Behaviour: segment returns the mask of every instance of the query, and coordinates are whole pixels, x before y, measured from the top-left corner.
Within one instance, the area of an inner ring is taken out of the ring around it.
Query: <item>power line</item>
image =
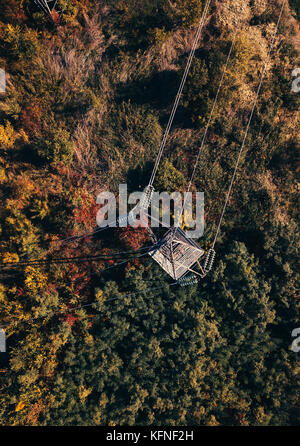
[[[164,135],[157,155],[151,177],[149,182],[149,186],[152,186],[156,175],[163,152],[165,148],[166,144],[173,122],[176,113],[187,78],[194,56],[200,37],[204,24],[207,15],[210,7],[211,0],[207,0],[199,25],[197,29],[192,47],[188,59],[185,69],[175,100]]]
[[[109,299],[103,302],[100,302],[96,300],[90,303],[81,305],[76,307],[69,308],[64,310],[57,310],[50,312],[44,316],[38,316],[33,318],[29,318],[25,320],[20,320],[15,324],[9,325],[9,324],[0,327],[5,330],[10,326],[16,327],[22,323],[29,323],[33,321],[41,319],[45,319],[46,317],[53,316],[61,314],[67,314],[72,313],[81,309],[99,305],[102,303],[110,302],[137,295],[149,292],[150,291],[152,292],[166,288],[168,286],[172,286],[179,285],[178,281],[172,283],[157,287],[153,287],[143,290],[135,292],[129,293],[124,293],[117,297]]]
[[[98,302],[96,301],[91,302],[93,303],[85,304],[79,307],[75,307],[67,310],[63,310],[62,313],[69,313],[77,310],[82,308],[89,307]],[[110,266],[104,269],[100,272],[101,274],[106,271],[126,263],[131,260],[131,258],[130,258],[116,264]],[[29,322],[34,320],[44,318],[48,316],[39,316],[41,317],[27,319],[26,321],[18,321],[18,323],[25,322]],[[79,278],[77,279],[69,282],[68,284],[72,284],[81,281],[85,280],[85,278]],[[133,260],[139,259],[143,257],[149,253],[147,252],[133,258]],[[134,294],[139,294],[140,292],[135,293],[125,294],[124,294],[119,297],[119,298]],[[151,288],[151,291],[158,289],[165,288],[166,286],[165,284],[164,286],[155,288]],[[58,311],[54,311],[56,312],[50,313],[50,315],[52,314],[54,315],[60,312]],[[178,282],[174,282],[174,283],[168,285],[171,286],[178,284]],[[98,272],[94,272],[90,275],[95,275],[99,274]],[[3,327],[1,326],[0,328],[6,328],[10,325],[7,325]],[[151,248],[153,249],[157,249],[159,248],[155,246]],[[114,298],[114,299],[107,300],[109,301],[116,300],[118,298]],[[143,291],[141,292],[146,292],[147,291]]]
[[[80,239],[88,237],[96,234],[105,230],[109,228],[109,226],[102,228],[98,228],[91,232],[85,232],[80,234],[76,236],[73,236],[57,240],[53,240],[47,241],[46,240],[42,241],[42,244],[44,244],[48,242],[49,244],[53,243],[54,244],[67,242],[76,241]],[[27,244],[27,246],[37,245],[39,243],[37,242],[34,242]]]
[[[135,260],[140,259],[145,256],[150,252],[148,250],[147,252],[135,257],[129,258],[126,259],[121,262],[116,263],[108,267],[107,267],[100,271],[100,275],[101,274],[104,272],[119,266],[127,263],[131,260]],[[71,284],[76,283],[79,281],[85,280],[85,278],[79,278],[69,282]],[[90,276],[99,274],[99,272],[92,272],[91,274],[90,272]]]
[[[261,89],[266,71],[268,63],[270,59],[272,50],[274,46],[275,40],[278,30],[282,16],[286,0],[283,0],[279,16],[272,40],[264,66],[260,80],[256,95],[250,115],[246,128],[242,144],[239,152],[237,160],[231,180],[230,184],[225,201],[221,214],[216,233],[212,246],[212,250],[213,249],[217,240],[220,230],[221,226],[228,203],[236,176],[242,153],[244,149],[246,141],[250,127],[254,113],[258,100]]]
[[[73,241],[76,241],[80,239],[92,236],[105,230],[111,227],[108,224],[106,227],[102,228],[98,228],[91,232],[87,232],[80,234],[76,236],[73,236],[63,239],[51,241],[50,243],[61,243]]]
[[[97,302],[96,300],[91,303],[87,304],[86,304],[76,307],[71,308],[67,310],[60,310],[62,311],[57,310],[53,312],[51,312],[47,315],[34,318],[29,318],[25,320],[19,321],[18,320],[16,325],[18,325],[21,323],[25,323],[40,319],[44,319],[45,317],[62,313],[70,313],[77,310],[82,308],[89,307],[95,304]],[[128,259],[118,263],[110,266],[101,271],[101,273],[126,263],[132,259]],[[85,280],[85,278],[78,278],[78,279],[68,282],[68,284],[72,284],[81,281]],[[0,326],[0,328],[6,329],[6,328],[10,326],[8,324],[5,326]],[[140,258],[144,256],[149,253],[145,253],[141,255],[136,258]],[[95,275],[100,273],[93,272],[91,275]],[[122,295],[121,297],[126,297],[126,295]],[[111,299],[114,300],[116,299]]]
[[[89,256],[83,257],[84,256],[74,257],[59,258],[45,259],[37,259],[26,261],[12,262],[4,263],[0,263],[0,266],[7,268],[16,268],[19,266],[27,267],[25,266],[35,266],[53,264],[77,263],[88,261],[99,260],[101,259],[106,260],[113,259],[121,255],[126,255],[130,254],[134,255],[139,252],[147,250],[147,253],[153,249],[153,245],[141,248],[135,251],[120,251],[110,255],[105,255],[101,254],[93,256]]]
[[[197,155],[194,165],[191,177],[188,185],[187,192],[189,192],[191,188],[196,172],[202,151],[206,141],[207,136],[212,120],[214,112],[216,107],[223,83],[227,70],[231,56],[237,37],[238,33],[240,30],[241,26],[237,27],[232,40],[229,51],[227,56],[226,61],[221,77],[211,110],[209,117],[203,136]],[[184,206],[183,206],[180,214],[179,221],[180,223],[184,210]],[[175,237],[176,232],[173,233],[172,242]],[[243,9],[244,11],[244,6]]]
[[[51,12],[47,3],[48,2],[46,2],[42,0],[34,0],[37,6],[38,6],[47,14],[51,14]]]
[[[227,70],[233,49],[236,41],[237,35],[240,30],[238,29],[237,29],[234,35],[230,48],[222,75],[214,101],[210,114],[208,122],[206,126],[199,150],[196,159],[191,177],[189,183],[187,190],[189,192],[191,188],[198,165],[201,154],[206,141],[207,136],[208,132],[213,116],[217,103],[221,89]]]
[[[57,240],[51,240],[50,239],[49,244],[55,244],[76,241],[85,238],[90,237],[108,229],[110,229],[114,227],[110,225],[115,224],[119,223],[119,219],[118,219],[107,223],[107,226],[102,228],[98,228],[93,231],[85,232],[78,235],[65,238]],[[33,243],[29,243],[25,246],[30,246],[39,244],[36,242],[31,242]],[[41,244],[44,244],[48,242],[44,240]]]

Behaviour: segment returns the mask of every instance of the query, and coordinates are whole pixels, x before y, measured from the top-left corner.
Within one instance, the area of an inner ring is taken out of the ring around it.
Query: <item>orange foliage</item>
[[[26,417],[26,422],[30,425],[36,425],[38,422],[39,417],[42,412],[44,412],[45,408],[45,405],[41,399],[40,399],[31,407],[29,412]]]
[[[66,321],[67,323],[71,328],[73,326],[76,321],[78,321],[78,318],[75,316],[71,314],[68,314],[65,319],[65,323]]]
[[[52,10],[51,14],[53,22],[56,24],[59,24],[60,22],[60,17],[59,13],[55,10]]]
[[[124,242],[127,247],[136,250],[140,249],[148,239],[148,233],[147,228],[143,228],[141,227],[137,228],[133,228],[129,226],[127,228],[119,230],[121,231],[120,239]]]
[[[32,137],[37,135],[41,130],[41,110],[39,105],[37,104],[29,104],[24,107],[24,108],[21,113],[20,119],[22,127],[24,128],[26,133],[30,136]]]
[[[80,198],[80,205],[74,209],[73,214],[76,222],[84,225],[89,227],[94,225],[96,221],[96,216],[98,209],[94,195],[90,195],[87,191],[82,191]]]

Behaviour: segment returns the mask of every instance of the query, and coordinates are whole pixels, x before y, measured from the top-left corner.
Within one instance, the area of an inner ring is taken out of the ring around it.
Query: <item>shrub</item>
[[[22,60],[30,59],[36,54],[38,47],[38,36],[36,31],[27,28],[19,25],[14,26],[8,23],[4,30],[3,37],[3,41],[5,45],[7,50],[11,56],[17,59],[24,59]]]
[[[62,21],[66,23],[72,23],[76,17],[78,13],[82,1],[74,1],[70,2],[69,0],[58,0],[56,6],[56,10],[59,11],[63,11],[62,17]]]
[[[160,45],[164,43],[171,33],[167,32],[165,27],[161,28],[155,27],[154,29],[150,29],[148,32],[149,39],[150,43],[157,44],[155,45]]]
[[[52,162],[62,162],[66,164],[70,164],[72,160],[74,152],[74,143],[70,140],[70,136],[67,130],[59,129],[55,132],[50,132],[43,140],[42,138],[38,140],[34,147],[39,157],[45,161]]]
[[[175,2],[168,2],[168,6],[165,7],[168,8],[168,14],[171,19],[176,24],[181,27],[189,27],[198,22],[201,16],[203,8],[202,0],[178,0]]]
[[[210,105],[209,90],[211,82],[208,69],[206,62],[199,59],[195,59],[188,78],[185,89],[183,105],[189,113],[192,122],[202,124],[206,122],[209,114],[210,109]]]
[[[115,107],[105,117],[101,134],[101,157],[109,167],[114,178],[121,179],[127,170],[134,167],[143,165],[147,160],[152,160],[157,152],[161,139],[162,131],[158,119],[147,107],[143,106],[134,105],[129,102]]]
[[[3,149],[11,148],[14,144],[16,137],[14,130],[12,126],[9,121],[6,121],[6,122],[5,126],[1,125],[0,126],[0,148],[5,148]]]
[[[172,192],[177,191],[182,189],[186,183],[186,180],[184,174],[176,169],[173,165],[168,159],[164,159],[161,164],[161,166],[158,171],[156,179],[155,186],[158,191],[163,191]]]

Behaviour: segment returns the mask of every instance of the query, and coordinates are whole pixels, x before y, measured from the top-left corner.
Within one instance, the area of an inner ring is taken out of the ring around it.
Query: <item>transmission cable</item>
[[[238,33],[240,32],[241,26],[237,27],[232,40],[229,51],[227,56],[226,61],[221,77],[216,94],[214,100],[209,117],[202,139],[197,155],[194,165],[191,177],[187,188],[187,192],[189,192],[191,188],[196,172],[200,158],[202,152],[207,139],[208,131],[210,127],[218,100],[224,80],[228,67],[231,57],[234,46],[235,45]],[[184,207],[183,205],[178,221],[180,222],[183,214]],[[172,237],[172,242],[176,234],[175,230]]]
[[[165,148],[166,144],[173,122],[176,113],[187,78],[195,53],[197,47],[210,6],[211,0],[207,0],[203,12],[199,25],[196,32],[192,47],[188,59],[185,69],[175,100],[164,135],[156,158],[154,166],[149,183],[149,186],[152,186],[158,169],[163,152]]]
[[[268,53],[261,76],[259,84],[254,101],[253,105],[246,128],[246,129],[241,147],[238,156],[234,170],[224,204],[219,221],[214,240],[212,246],[212,250],[216,243],[224,216],[229,200],[232,190],[236,176],[242,153],[244,149],[252,120],[259,96],[267,68],[275,42],[276,37],[281,20],[286,0],[283,0],[279,16],[274,33]]]

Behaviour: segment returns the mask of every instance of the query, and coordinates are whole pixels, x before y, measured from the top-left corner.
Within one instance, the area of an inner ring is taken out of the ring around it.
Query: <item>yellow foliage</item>
[[[19,259],[18,255],[14,253],[7,252],[5,253],[4,253],[2,261],[4,263],[14,263],[19,261]]]
[[[29,266],[25,270],[26,276],[25,280],[25,284],[28,290],[34,293],[36,293],[43,289],[46,286],[47,282],[47,275],[44,274],[34,268]]]
[[[256,419],[259,424],[263,425],[267,425],[269,423],[271,416],[266,415],[264,409],[261,405],[256,411]]]
[[[0,184],[3,184],[7,179],[6,175],[5,174],[5,169],[1,168],[0,171]]]
[[[44,200],[39,199],[35,199],[32,205],[32,213],[34,214],[34,218],[38,217],[42,219],[46,217],[49,213],[49,208],[47,202]]]
[[[206,425],[209,426],[218,426],[220,424],[216,419],[214,415],[211,415],[210,419],[206,422]]]
[[[98,407],[95,413],[94,420],[94,422],[97,424],[101,424],[103,413],[103,411],[109,402],[109,400],[106,394],[104,393],[102,393],[99,400],[99,409]]]
[[[16,139],[16,135],[14,130],[12,126],[9,121],[8,122],[7,120],[5,126],[1,125],[0,126],[0,148],[4,148],[5,149],[10,148],[13,146]]]
[[[84,404],[86,399],[90,394],[92,392],[92,388],[85,388],[85,387],[81,385],[79,388],[79,397],[82,404]]]
[[[203,10],[203,2],[200,0],[176,0],[176,2],[172,1],[166,2],[165,9],[168,10],[171,15],[180,22],[181,26],[185,27],[189,27],[196,23],[200,18],[201,14]]]
[[[149,344],[149,349],[151,352],[153,356],[159,358],[163,356],[163,353],[160,347],[159,343],[160,342],[155,339],[152,339]]]
[[[17,405],[15,411],[18,412],[24,409],[25,407],[25,403],[22,401],[20,401]]]
[[[29,142],[29,138],[25,131],[22,129],[20,129],[19,133],[24,143],[28,143]]]
[[[94,342],[93,336],[89,334],[90,335],[85,336],[84,340],[87,345],[92,346]]]
[[[0,284],[0,303],[2,300],[2,303],[5,299],[5,286],[2,284]]]
[[[157,45],[162,45],[167,39],[170,35],[170,33],[168,32],[166,32],[165,27],[161,28],[154,27],[156,28],[152,29],[148,32],[149,38],[151,42]]]
[[[4,33],[2,37],[5,43],[7,43],[10,50],[15,56],[19,56],[23,53],[24,54],[34,54],[38,46],[38,33],[30,28],[24,28],[19,25],[14,26],[9,23],[4,30]]]
[[[103,303],[105,302],[105,298],[106,298],[102,290],[98,290],[95,295],[96,299],[98,302]]]

